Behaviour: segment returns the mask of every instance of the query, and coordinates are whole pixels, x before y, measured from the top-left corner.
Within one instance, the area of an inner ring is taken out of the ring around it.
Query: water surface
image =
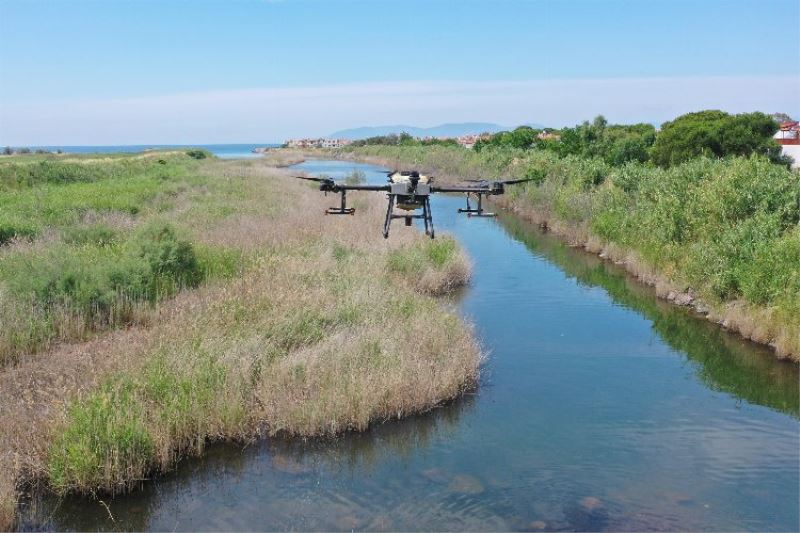
[[[265,147],[276,147],[280,144],[260,143],[262,144],[211,144],[189,145],[129,145],[69,146],[41,146],[31,147],[31,150],[41,149],[51,152],[59,151],[69,154],[81,154],[100,153],[104,154],[119,153],[137,153],[149,150],[185,149],[198,148],[205,149],[220,158],[249,158],[262,157],[261,153],[253,153],[254,148]]]
[[[252,530],[256,529],[345,530],[358,529],[399,530],[729,530],[781,531],[798,529],[800,418],[797,365],[777,361],[768,351],[664,302],[613,265],[566,245],[513,217],[470,219],[454,213],[462,198],[439,195],[432,200],[436,230],[454,233],[475,262],[473,281],[458,299],[459,310],[474,324],[488,355],[478,391],[431,413],[327,441],[268,440],[253,446],[214,445],[205,457],[182,462],[176,471],[128,496],[106,502],[115,521],[101,503],[79,498],[39,501],[23,525],[65,529]],[[375,183],[386,179],[380,167],[340,162],[310,161],[297,166],[299,170],[341,178],[358,167]],[[391,231],[410,231],[397,220]]]

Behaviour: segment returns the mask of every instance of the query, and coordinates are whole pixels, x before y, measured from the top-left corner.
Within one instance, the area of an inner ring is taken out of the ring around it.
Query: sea
[[[155,149],[179,149],[202,148],[221,158],[253,158],[262,156],[252,151],[256,148],[272,148],[282,146],[275,143],[253,143],[251,144],[211,144],[179,145],[165,144],[133,145],[109,145],[87,146],[35,146],[29,147],[34,151],[40,149],[52,152],[59,150],[65,153],[83,154],[88,153],[135,153]]]

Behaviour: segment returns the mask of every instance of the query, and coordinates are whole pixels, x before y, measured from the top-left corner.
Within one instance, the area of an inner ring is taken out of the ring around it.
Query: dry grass
[[[259,162],[246,163],[213,163],[241,198],[241,208],[216,220],[215,229],[194,236],[205,245],[248,250],[250,260],[233,279],[212,281],[198,289],[184,291],[152,310],[151,325],[109,332],[87,342],[56,346],[48,352],[23,357],[18,364],[0,372],[0,528],[10,527],[18,484],[27,480],[47,481],[59,491],[125,490],[154,472],[166,470],[181,456],[201,452],[207,440],[251,438],[263,434],[324,435],[365,428],[372,423],[424,411],[453,398],[476,383],[481,355],[469,327],[430,297],[467,282],[469,266],[462,252],[447,238],[435,241],[448,251],[427,252],[433,245],[412,228],[397,228],[388,242],[380,236],[381,197],[365,195],[356,202],[362,212],[355,217],[324,217],[321,210],[331,201]],[[286,211],[249,200],[248,187],[275,187],[276,179],[285,193],[279,200],[293,208]],[[391,258],[421,255],[413,273],[398,271]]]

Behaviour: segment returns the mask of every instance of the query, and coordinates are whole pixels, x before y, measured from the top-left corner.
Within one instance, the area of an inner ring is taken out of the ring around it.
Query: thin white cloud
[[[429,126],[445,122],[482,121],[511,125],[533,122],[556,126],[570,125],[602,113],[612,122],[663,121],[688,111],[710,108],[739,112],[756,110],[795,113],[799,110],[795,95],[800,93],[800,76],[778,76],[770,77],[701,77],[468,82],[446,81],[381,82],[311,87],[251,89],[186,93],[143,98],[12,103],[0,102],[0,145],[196,143],[227,142],[264,142],[304,135],[324,135],[338,129],[358,126],[401,123]]]

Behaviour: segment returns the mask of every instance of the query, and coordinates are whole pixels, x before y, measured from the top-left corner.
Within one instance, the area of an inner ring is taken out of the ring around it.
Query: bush
[[[75,245],[54,245],[34,254],[20,253],[7,257],[1,266],[0,277],[5,279],[12,294],[21,301],[32,300],[36,307],[52,312],[65,309],[83,316],[87,323],[95,327],[129,320],[132,304],[138,301],[154,302],[186,286],[195,286],[202,280],[202,272],[191,244],[177,238],[173,229],[165,225],[153,225],[143,231],[131,242],[117,245],[112,242],[100,243],[91,240],[96,236],[93,230],[77,231],[74,237],[79,240],[86,238],[90,241]],[[99,230],[100,235],[106,235],[105,230]]]
[[[0,246],[6,244],[15,239],[32,239],[38,235],[38,229],[32,225],[16,222],[6,221],[8,222],[0,221]]]
[[[203,149],[192,149],[194,150],[189,150],[185,153],[190,157],[198,160],[205,159],[213,155],[208,151]]]
[[[196,286],[200,281],[202,276],[194,250],[189,242],[183,241],[178,239],[174,230],[171,226],[162,224],[154,224],[145,229],[137,241],[138,255],[146,261],[149,267],[156,292],[167,284],[170,291],[183,286]]]

